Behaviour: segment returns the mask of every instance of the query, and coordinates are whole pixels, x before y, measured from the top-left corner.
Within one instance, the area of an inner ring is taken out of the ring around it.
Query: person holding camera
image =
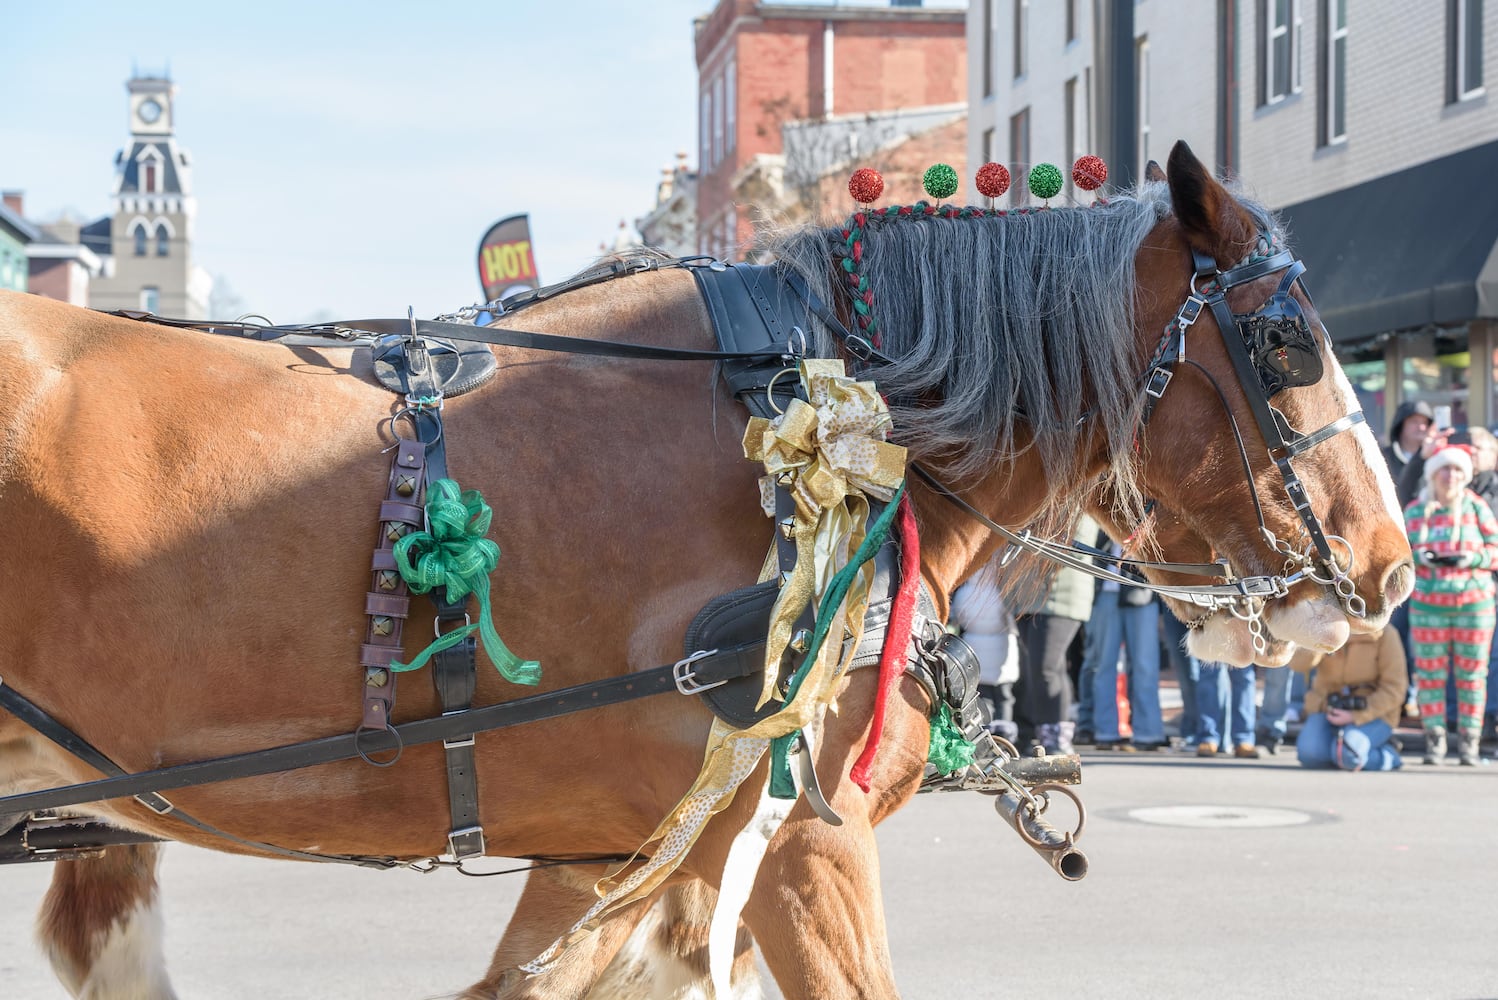
[[[1324,655],[1299,650],[1290,664],[1298,672],[1316,670],[1305,697],[1306,717],[1296,743],[1297,757],[1302,767],[1385,771],[1402,767],[1402,759],[1391,738],[1400,718],[1407,681],[1407,668],[1402,641],[1394,628],[1386,627],[1376,634],[1353,634],[1340,650]]]
[[[1477,766],[1486,692],[1486,675],[1495,621],[1495,584],[1492,569],[1498,568],[1498,522],[1488,504],[1466,487],[1473,477],[1473,463],[1467,448],[1450,445],[1433,453],[1425,463],[1429,481],[1424,493],[1404,511],[1408,536],[1416,561],[1416,583],[1410,603],[1411,637],[1414,645],[1417,700],[1426,741],[1425,764],[1443,764],[1446,754],[1445,691],[1449,672],[1454,671],[1458,698],[1458,752],[1461,765]]]

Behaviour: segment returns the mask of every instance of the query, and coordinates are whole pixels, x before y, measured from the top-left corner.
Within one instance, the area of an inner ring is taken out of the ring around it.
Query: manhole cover
[[[1183,805],[1175,806],[1139,808],[1127,811],[1129,818],[1149,824],[1193,828],[1246,829],[1293,826],[1312,822],[1310,814],[1292,809],[1225,805]]]

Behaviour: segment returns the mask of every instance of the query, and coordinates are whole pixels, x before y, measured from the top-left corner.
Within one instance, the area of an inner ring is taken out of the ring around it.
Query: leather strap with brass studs
[[[421,498],[426,457],[424,442],[398,437],[385,499],[379,506],[379,537],[373,554],[371,590],[366,594],[367,635],[361,649],[361,662],[364,668],[362,727],[383,730],[389,725],[395,697],[395,676],[389,665],[402,653],[402,626],[409,613],[410,600],[406,584],[397,570],[393,550],[395,542],[425,524]]]

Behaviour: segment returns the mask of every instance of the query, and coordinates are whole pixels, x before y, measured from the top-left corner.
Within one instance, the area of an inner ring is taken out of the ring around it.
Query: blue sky
[[[714,0],[422,3],[159,2],[150,5],[60,1],[5,5],[5,56],[0,65],[0,188],[24,190],[28,218],[46,221],[65,209],[90,220],[110,212],[114,154],[128,141],[126,82],[135,68],[146,74],[168,68],[176,84],[176,137],[191,155],[197,208],[196,262],[229,285],[245,307],[280,322],[375,315],[432,315],[479,299],[475,252],[485,228],[503,215],[529,211],[541,277],[554,282],[587,264],[624,218],[632,221],[651,207],[661,168],[683,149],[696,159],[694,18],[710,11]]]

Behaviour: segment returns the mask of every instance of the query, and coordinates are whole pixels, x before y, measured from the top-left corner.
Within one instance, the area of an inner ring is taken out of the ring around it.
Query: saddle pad
[[[497,362],[491,349],[482,343],[424,339],[434,369],[437,384],[446,398],[459,396],[487,382],[497,370]],[[407,338],[403,336],[385,336],[377,340],[369,349],[375,377],[382,386],[402,396],[410,393],[406,350]]]

